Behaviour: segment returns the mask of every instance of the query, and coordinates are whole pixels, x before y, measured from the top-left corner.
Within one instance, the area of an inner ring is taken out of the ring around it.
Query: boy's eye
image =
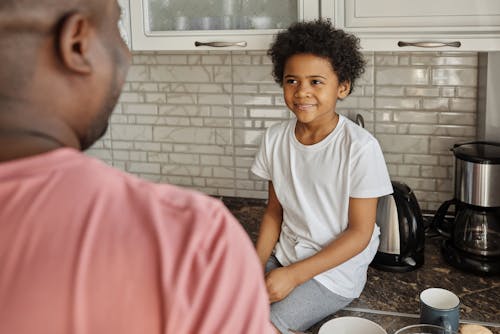
[[[310,82],[314,85],[317,85],[322,83],[322,81],[318,80],[313,80]]]
[[[293,84],[297,82],[295,79],[287,79],[286,82],[288,84]]]

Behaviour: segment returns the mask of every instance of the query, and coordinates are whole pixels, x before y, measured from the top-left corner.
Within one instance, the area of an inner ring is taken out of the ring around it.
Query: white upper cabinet
[[[363,49],[377,51],[429,50],[458,51],[500,51],[500,0],[321,0],[321,15],[332,19],[337,27],[342,28],[355,34],[360,37]]]
[[[133,50],[262,50],[268,48],[275,33],[280,29],[287,28],[293,21],[313,19],[319,17],[319,6],[320,0],[129,0],[130,14],[131,46]]]
[[[362,48],[367,51],[500,51],[500,0],[118,0],[124,8],[123,23],[128,34],[129,46],[134,50],[267,50],[276,32],[289,26],[292,22],[314,19],[320,17],[332,19],[337,27],[356,34],[361,40]]]

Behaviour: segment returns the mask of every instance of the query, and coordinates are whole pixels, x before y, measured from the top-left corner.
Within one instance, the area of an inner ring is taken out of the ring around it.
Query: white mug
[[[420,297],[420,323],[441,326],[445,328],[447,332],[458,331],[459,323],[460,305],[460,301],[457,295],[448,290],[440,288],[430,288],[421,292]]]

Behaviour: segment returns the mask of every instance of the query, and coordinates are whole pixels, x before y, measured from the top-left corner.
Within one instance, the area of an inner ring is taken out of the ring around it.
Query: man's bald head
[[[43,133],[68,146],[81,149],[87,148],[104,133],[107,127],[107,121],[119,96],[128,68],[130,54],[120,35],[118,24],[120,17],[120,10],[116,0],[0,0],[0,99],[0,135],[14,131],[29,139],[34,146],[35,139],[30,133]]]
[[[37,53],[42,42],[46,39],[55,36],[62,19],[71,13],[78,12],[83,13],[89,17],[89,21],[98,26],[102,19],[101,14],[102,10],[98,8],[100,0],[0,0],[0,61],[3,65],[0,69],[0,94],[4,88],[6,82],[13,91],[21,90],[31,77],[36,63]]]

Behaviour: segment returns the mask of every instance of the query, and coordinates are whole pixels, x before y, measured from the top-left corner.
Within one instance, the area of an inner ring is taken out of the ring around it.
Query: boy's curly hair
[[[347,33],[342,30],[334,28],[330,20],[320,20],[293,23],[288,29],[278,33],[273,43],[267,53],[271,57],[273,65],[273,76],[276,82],[281,86],[283,85],[283,77],[285,64],[288,58],[296,54],[311,54],[328,59],[338,77],[339,83],[350,81],[350,93],[353,89],[355,80],[364,72],[364,67],[366,63],[360,51],[359,39],[355,36]]]

